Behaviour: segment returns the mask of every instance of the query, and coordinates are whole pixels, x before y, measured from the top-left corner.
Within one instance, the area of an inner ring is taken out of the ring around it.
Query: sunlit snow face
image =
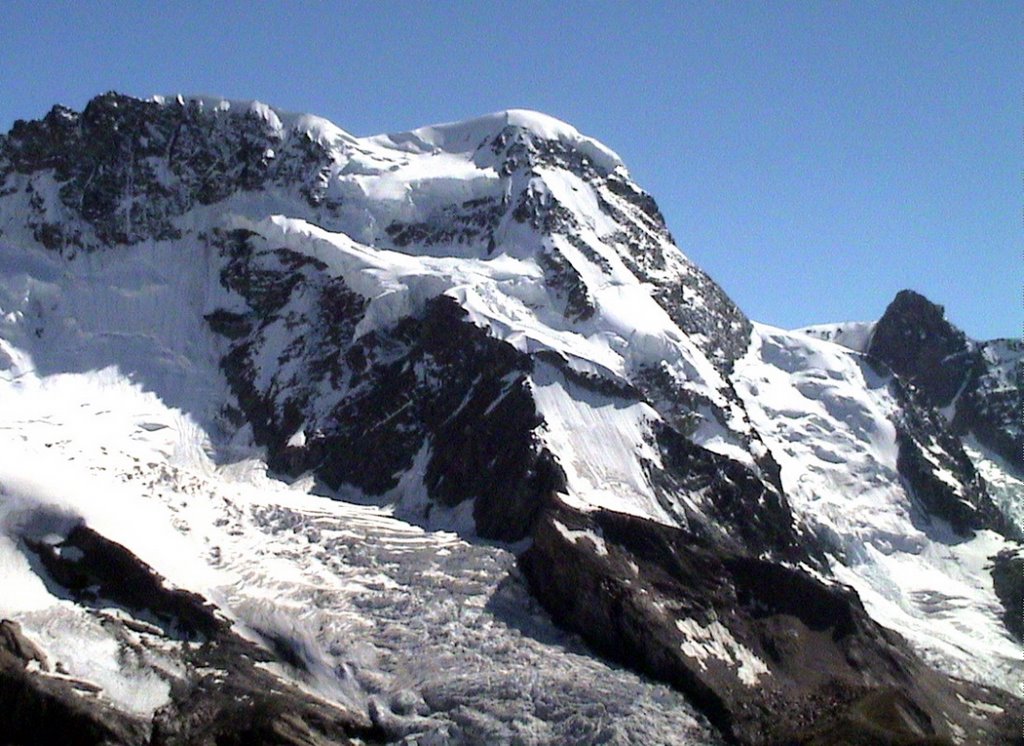
[[[1007,543],[993,532],[980,532],[971,540],[956,536],[944,525],[924,519],[899,474],[895,425],[899,410],[885,377],[880,376],[864,357],[841,346],[800,333],[758,326],[749,355],[737,363],[734,380],[753,422],[782,468],[782,481],[794,513],[832,552],[832,570],[838,579],[856,588],[874,619],[908,637],[929,662],[958,676],[1011,688],[1014,662],[1020,651],[996,616],[984,611],[999,606],[984,562]],[[955,481],[952,474],[938,468],[939,478]]]

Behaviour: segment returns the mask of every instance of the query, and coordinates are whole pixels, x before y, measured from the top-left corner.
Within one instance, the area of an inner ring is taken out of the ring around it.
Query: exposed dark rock
[[[943,307],[933,303],[923,296],[910,290],[902,290],[896,296],[876,325],[867,352],[885,362],[896,374],[919,389],[927,402],[933,406],[942,407],[948,405],[965,384],[973,362],[969,343],[965,335],[946,320]]]
[[[176,649],[183,673],[171,675],[157,668],[153,673],[169,680],[171,701],[155,713],[151,722],[116,711],[100,696],[101,688],[66,676],[53,676],[26,668],[29,661],[45,661],[45,654],[21,634],[18,624],[7,619],[0,623],[0,728],[5,743],[30,744],[48,743],[183,746],[202,743],[264,745],[349,744],[352,737],[382,741],[385,734],[371,723],[368,715],[309,696],[292,684],[267,672],[257,664],[274,660],[302,674],[301,657],[284,653],[290,641],[270,635],[265,649],[238,636],[206,600],[193,593],[166,587],[165,581],[135,555],[86,526],[78,525],[62,540],[53,544],[25,540],[39,557],[44,568],[43,576],[57,595],[65,595],[92,612],[119,639],[130,640],[132,632],[143,632],[132,645],[145,647],[158,629],[162,655]],[[130,618],[107,613],[111,602],[130,612]]]
[[[780,468],[754,428],[745,433],[736,432],[729,424],[722,409],[704,395],[695,392],[676,377],[664,363],[637,368],[631,376],[632,382],[643,397],[661,416],[671,429],[687,438],[692,437],[701,423],[701,417],[713,418],[725,433],[731,431],[737,442],[753,455],[759,470],[759,476],[780,494],[784,491],[781,484]],[[735,400],[738,394],[729,382],[722,393]]]
[[[649,227],[671,239],[670,235],[667,230],[664,218],[653,197],[648,193],[640,189],[630,181],[620,175],[613,174],[608,177],[605,182],[607,189],[634,207],[644,216]]]
[[[264,746],[302,746],[352,743],[352,737],[381,743],[386,735],[370,722],[368,714],[355,712],[306,694],[294,686],[268,673],[255,664],[262,661],[275,660],[273,656],[233,634],[223,636],[214,643],[188,652],[187,659],[193,670],[206,672],[172,689],[172,702],[153,715],[151,746],[183,746],[187,744],[206,743]]]
[[[953,405],[952,424],[955,432],[961,435],[971,434],[982,444],[1019,469],[1024,469],[1024,427],[1019,414],[1024,410],[1024,352],[1019,341],[1001,340],[979,343],[971,341],[945,318],[943,308],[911,290],[902,290],[896,297],[877,324],[867,352],[885,363],[916,390],[927,405],[941,408]]]
[[[507,127],[490,144],[491,151],[504,159],[498,172],[507,176],[520,171],[532,176],[540,166],[565,168],[591,184],[601,209],[624,228],[621,234],[604,238],[617,252],[628,268],[642,280],[653,284],[655,297],[684,332],[693,336],[713,361],[726,370],[747,350],[751,328],[750,322],[735,304],[708,275],[680,255],[673,258],[671,271],[665,252],[674,242],[655,200],[618,171],[607,171],[599,167],[584,153],[564,143],[537,138],[523,128]],[[564,236],[600,266],[603,260],[578,239],[578,225],[573,215],[549,193],[535,191],[528,183],[520,193],[512,213],[514,220],[532,225],[543,234]],[[569,305],[569,319],[588,318],[585,300],[581,295]],[[673,271],[679,267],[684,271],[678,274]]]
[[[98,746],[103,743],[133,746],[148,743],[148,724],[118,711],[101,701],[81,694],[66,680],[53,678],[24,669],[24,661],[0,646],[0,732],[3,743],[21,746],[37,746],[41,744],[67,744],[71,746]]]
[[[619,399],[629,402],[638,402],[644,400],[644,395],[639,389],[626,379],[614,377],[609,373],[604,375],[579,370],[573,367],[568,359],[558,352],[551,350],[540,350],[533,354],[533,360],[553,366],[565,380],[582,389],[596,393],[606,397]]]
[[[355,340],[355,328],[365,312],[367,302],[347,288],[340,278],[330,278],[315,261],[286,250],[265,248],[253,234],[239,231],[215,237],[229,258],[221,282],[244,298],[250,309],[244,316],[251,332],[235,338],[221,365],[258,442],[268,447],[268,461],[273,468],[293,475],[311,470],[331,488],[349,484],[376,496],[394,488],[423,446],[429,453],[422,478],[432,501],[450,506],[475,497],[474,516],[481,536],[516,540],[528,532],[542,495],[561,486],[561,476],[532,434],[540,421],[525,381],[533,366],[530,358],[475,326],[455,300],[442,296],[428,301],[419,315],[403,318],[393,328],[372,331]],[[272,330],[281,325],[306,330],[281,351],[270,346],[279,337]],[[309,434],[303,447],[287,445],[298,429]],[[256,373],[264,365],[276,371],[259,384]],[[324,405],[322,390],[330,389],[333,403]],[[222,328],[227,317],[223,312],[212,316]]]
[[[831,746],[838,743],[847,746],[950,746],[954,743],[951,739],[935,736],[932,718],[900,690],[882,688],[872,691],[853,703],[837,718],[831,718],[827,724],[811,727],[810,732],[793,739],[793,743],[809,746]]]
[[[538,259],[544,271],[546,284],[564,303],[564,316],[571,321],[584,321],[592,317],[596,310],[595,302],[580,274],[559,250],[555,249],[539,255]]]
[[[899,450],[897,466],[926,516],[935,516],[949,523],[955,532],[965,535],[987,527],[1013,538],[1021,539],[1020,533],[994,503],[957,435],[971,434],[1013,463],[1024,464],[1024,443],[1018,416],[1023,389],[1021,385],[1007,387],[993,368],[993,357],[945,319],[943,308],[911,290],[900,291],[875,328],[867,351],[883,375],[893,371],[899,378],[890,387],[901,406],[895,423]],[[948,406],[953,413],[949,420],[936,410]]]
[[[430,499],[445,506],[473,498],[477,528],[484,536],[515,540],[527,534],[541,498],[564,480],[551,458],[542,453],[533,432],[541,422],[525,382],[533,367],[531,359],[472,324],[455,301],[442,296],[426,303],[421,313],[354,339],[354,331],[367,306],[337,278],[330,279],[314,261],[283,249],[272,249],[252,233],[237,231],[215,237],[228,259],[221,282],[244,298],[249,308],[245,314],[218,312],[207,317],[225,336],[237,333],[222,364],[239,404],[260,443],[268,447],[268,462],[277,470],[294,475],[311,470],[334,490],[347,483],[375,496],[393,489],[422,447],[428,450],[423,477]],[[652,403],[672,425],[659,437],[669,465],[665,473],[651,473],[668,506],[677,507],[673,492],[694,481],[684,476],[692,471],[706,481],[721,471],[720,485],[736,485],[737,494],[745,490],[764,503],[766,512],[756,527],[751,524],[742,498],[731,499],[729,489],[710,502],[723,524],[722,535],[755,544],[769,534],[792,531],[792,519],[779,490],[777,465],[767,456],[761,470],[771,486],[761,491],[758,477],[727,459],[705,453],[699,470],[692,461],[696,450],[677,432],[687,432],[688,413],[702,407],[714,413],[711,402],[685,401],[675,387],[667,392],[647,384]],[[562,374],[587,388],[636,401],[645,389],[603,375],[578,373],[561,363]],[[283,350],[269,349],[281,324],[304,331]],[[289,446],[293,434],[301,429],[306,435],[304,446]],[[258,385],[256,370],[275,370]],[[331,389],[334,402],[325,408],[323,390]],[[335,309],[330,318],[323,318],[324,309]]]
[[[734,302],[699,268],[694,267],[692,272],[674,283],[658,284],[653,295],[667,311],[671,319],[686,333],[693,336],[712,361],[718,364],[723,371],[729,371],[735,361],[745,353],[750,343],[751,323]],[[693,303],[689,296],[695,294],[703,299],[703,303]]]
[[[564,486],[564,478],[532,434],[541,421],[527,386],[527,375],[532,368],[530,359],[507,344],[498,341],[468,321],[466,312],[450,299],[442,297],[429,303],[419,334],[426,379],[444,383],[431,392],[424,390],[421,419],[429,436],[431,455],[424,478],[430,497],[449,506],[475,496],[474,517],[482,536],[518,540],[528,531],[544,494]]]
[[[566,169],[588,180],[609,176],[605,166],[596,162],[584,151],[567,142],[543,138],[524,127],[508,124],[488,142],[481,143],[475,160],[496,156],[501,160],[497,168],[500,174],[507,176],[519,170],[531,170],[542,166]]]
[[[146,239],[175,239],[181,235],[172,220],[195,206],[215,203],[238,191],[258,191],[272,184],[295,191],[314,209],[324,204],[322,173],[328,160],[325,150],[305,133],[278,130],[256,112],[205,110],[194,101],[161,104],[111,92],[92,99],[81,113],[57,106],[40,121],[17,121],[8,134],[0,137],[0,185],[16,174],[26,177],[51,171],[59,187],[59,204],[45,205],[41,199],[33,203],[36,240],[50,248],[95,248],[116,244],[131,244]],[[85,221],[95,234],[94,240],[45,217],[48,208]]]
[[[995,593],[1004,607],[1003,621],[1009,631],[1019,640],[1024,642],[1024,551],[1005,550],[991,558],[992,564],[991,571]]]
[[[78,525],[61,542],[54,544],[25,540],[29,547],[36,553],[49,576],[60,586],[70,592],[77,602],[89,606],[112,602],[135,612],[145,611],[153,615],[164,627],[168,635],[187,640],[212,637],[227,628],[227,623],[216,617],[211,607],[195,594],[184,590],[167,588],[163,580],[124,547],[107,539],[84,525]]]
[[[211,329],[217,334],[227,337],[233,340],[247,336],[252,330],[251,322],[245,315],[230,312],[225,309],[219,309],[204,316]]]
[[[505,206],[498,198],[488,197],[465,201],[459,205],[446,205],[425,220],[414,223],[391,222],[384,230],[398,249],[414,244],[432,245],[447,244],[481,244],[494,247],[494,233],[505,211]]]
[[[1018,532],[991,499],[984,482],[979,476],[971,460],[964,451],[962,443],[953,433],[944,418],[920,399],[917,390],[906,386],[897,378],[890,387],[900,404],[899,413],[895,422],[898,448],[897,469],[910,488],[915,499],[920,502],[926,521],[930,515],[945,520],[960,535],[969,535],[979,529],[991,529],[1011,538],[1018,538]]]
[[[822,559],[812,541],[798,535],[789,506],[781,490],[736,461],[697,446],[673,428],[663,425],[656,430],[656,441],[662,455],[663,469],[649,469],[650,479],[667,510],[678,514],[680,509],[677,495],[702,495],[701,503],[711,514],[706,516],[683,513],[682,522],[690,531],[724,547],[731,547],[734,551],[769,552],[780,558],[817,562]]]
[[[581,514],[551,500],[536,525],[533,543],[519,562],[535,594],[559,622],[576,631],[601,653],[683,690],[730,742],[749,744],[818,743],[942,743],[951,737],[946,718],[974,735],[976,743],[1002,744],[1014,734],[1021,703],[1002,693],[950,680],[925,667],[898,637],[871,621],[853,590],[820,582],[802,569],[702,545],[686,532],[638,518],[602,510]],[[1008,709],[1000,719],[980,720],[963,704],[962,696]]]
[[[613,174],[601,183],[597,191],[599,206],[622,227],[622,232],[608,238],[628,268],[640,279],[653,285],[655,298],[674,322],[700,346],[713,362],[727,373],[749,345],[751,323],[737,306],[711,278],[697,266],[677,255],[671,265],[666,253],[674,241],[653,198],[619,175]],[[672,265],[679,267],[681,272],[665,272]]]
[[[49,665],[45,654],[30,640],[25,637],[18,622],[8,619],[2,619],[0,623],[0,648],[10,654],[16,659],[21,660],[24,667],[33,662],[38,664],[41,670],[48,671]]]
[[[512,218],[518,222],[527,224],[544,235],[562,234],[568,235],[578,230],[579,225],[574,214],[547,190],[536,186],[530,181],[520,193],[516,205],[511,214]]]
[[[210,240],[227,259],[221,273],[221,285],[241,295],[249,309],[244,314],[220,309],[206,316],[213,330],[232,340],[229,350],[221,362],[226,378],[259,443],[269,446],[272,467],[287,472],[302,472],[302,455],[286,451],[288,438],[303,424],[302,412],[310,406],[311,391],[322,385],[341,387],[349,373],[342,356],[366,307],[366,301],[346,288],[341,280],[328,277],[321,262],[289,250],[266,248],[256,234],[241,230],[211,235]],[[290,360],[301,360],[301,368],[275,374],[268,390],[255,385],[261,355],[275,368]],[[283,326],[290,340],[288,349],[267,349]],[[318,425],[307,423],[311,433]],[[291,330],[303,329],[298,335]]]
[[[979,344],[976,349],[973,366],[966,386],[957,403],[953,424],[955,432],[973,435],[978,441],[1019,471],[1024,473],[1024,420],[1021,415],[1024,410],[1024,346],[1018,340],[996,340]],[[1007,380],[999,369],[1006,367]]]

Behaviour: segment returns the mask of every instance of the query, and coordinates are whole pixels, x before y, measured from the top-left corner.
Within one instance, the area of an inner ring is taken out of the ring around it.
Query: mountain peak
[[[869,353],[883,360],[899,375],[924,387],[937,406],[945,406],[953,399],[963,382],[969,343],[964,333],[946,320],[943,307],[912,290],[904,289],[897,294],[877,323],[868,349]]]
[[[599,171],[610,172],[624,166],[620,156],[598,141],[582,134],[572,125],[544,113],[526,109],[508,109],[469,119],[426,126],[406,132],[378,136],[369,139],[415,153],[438,151],[455,154],[474,153],[488,147],[499,148],[506,144],[499,140],[511,132],[525,136],[530,140],[554,143],[582,153]]]
[[[1010,617],[1019,611],[1020,480],[981,450],[1009,459],[1021,451],[1019,348],[967,341],[923,295],[901,292],[878,324],[833,324],[816,336],[866,348],[892,368],[819,339],[753,324],[675,245],[653,198],[634,183],[611,151],[558,119],[520,109],[398,134],[356,139],[319,118],[212,96],[139,99],[108,92],[78,112],[61,107],[0,137],[0,492],[0,547],[8,592],[0,600],[0,687],[28,706],[0,714],[0,730],[18,742],[56,742],[95,724],[96,739],[141,746],[158,733],[175,742],[293,743],[371,741],[502,742],[523,734],[542,744],[609,738],[624,743],[777,743],[933,740],[1007,743],[1024,713],[1015,697],[1020,651]],[[594,659],[568,633],[671,690]]]
[[[903,289],[898,292],[886,310],[886,315],[901,314],[912,314],[922,319],[927,319],[933,323],[945,321],[945,311],[944,307],[929,300],[926,296],[911,289]]]

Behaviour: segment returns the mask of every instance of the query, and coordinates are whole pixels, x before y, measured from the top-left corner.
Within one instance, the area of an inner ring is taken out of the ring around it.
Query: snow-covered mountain
[[[285,114],[262,104],[204,98],[139,100],[106,93],[79,113],[57,106],[39,122],[19,122],[0,141],[0,559],[8,591],[0,601],[0,692],[13,704],[0,717],[14,743],[82,734],[83,743],[716,743],[1004,743],[1018,732],[1022,521],[1020,345],[970,342],[921,296],[902,292],[878,322],[789,332],[755,324],[676,247],[657,207],[613,152],[564,123],[534,112],[512,111],[396,135],[358,138],[315,116]]]

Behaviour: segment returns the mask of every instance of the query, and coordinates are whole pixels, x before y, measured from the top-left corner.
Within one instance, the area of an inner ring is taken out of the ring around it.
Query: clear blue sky
[[[515,107],[534,108],[566,120],[619,152],[639,183],[655,195],[681,248],[715,277],[753,319],[788,327],[824,321],[877,318],[897,290],[911,286],[946,306],[949,317],[975,337],[1021,336],[1024,240],[1024,5],[1020,2],[588,3],[476,2],[55,2],[6,0],[0,7],[0,130],[6,131],[16,118],[39,118],[57,101],[80,109],[91,96],[112,89],[139,96],[181,92],[259,99],[284,109],[318,113],[357,135],[393,131]]]

